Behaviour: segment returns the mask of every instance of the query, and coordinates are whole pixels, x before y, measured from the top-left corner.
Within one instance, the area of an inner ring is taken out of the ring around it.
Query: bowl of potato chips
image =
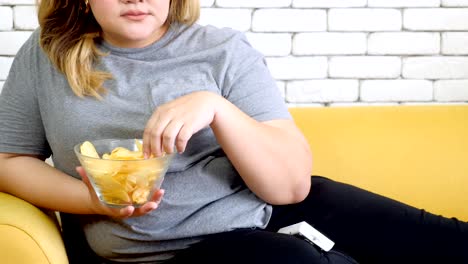
[[[85,141],[74,146],[74,151],[86,173],[99,199],[105,204],[112,207],[122,207],[131,205],[138,207],[142,205],[150,199],[154,191],[160,188],[172,158],[174,154],[168,154],[158,157],[150,157],[145,159],[142,150],[142,141],[139,139],[101,139],[103,140]]]

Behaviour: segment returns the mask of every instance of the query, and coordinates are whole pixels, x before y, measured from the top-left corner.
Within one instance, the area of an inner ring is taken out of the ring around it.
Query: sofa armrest
[[[69,263],[59,227],[54,214],[49,216],[38,208],[23,200],[8,194],[0,192],[0,262],[12,264],[16,263],[61,264]]]

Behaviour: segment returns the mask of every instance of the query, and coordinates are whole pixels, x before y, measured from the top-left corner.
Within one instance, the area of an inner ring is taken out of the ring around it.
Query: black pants
[[[291,205],[274,206],[272,219],[265,230],[253,229],[241,230],[215,235],[179,254],[168,263],[292,263],[320,264],[324,263],[343,264],[354,263],[354,259],[361,264],[380,264],[391,263],[396,264],[413,263],[468,263],[468,223],[462,222],[454,218],[444,218],[349,185],[333,181],[323,177],[313,176],[311,192],[303,202]],[[300,222],[305,220],[334,241],[336,245],[331,252],[325,253],[301,239],[276,233],[279,228]]]

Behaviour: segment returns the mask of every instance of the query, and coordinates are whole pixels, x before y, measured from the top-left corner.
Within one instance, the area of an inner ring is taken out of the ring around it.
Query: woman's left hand
[[[157,108],[152,115],[146,125],[143,137],[143,150],[145,157],[149,157],[151,153],[156,156],[160,156],[164,153],[170,154],[174,152],[174,146],[178,153],[184,152],[188,141],[195,133],[211,124],[216,114],[216,106],[222,97],[214,93],[206,91],[198,91],[183,96],[162,105]]]

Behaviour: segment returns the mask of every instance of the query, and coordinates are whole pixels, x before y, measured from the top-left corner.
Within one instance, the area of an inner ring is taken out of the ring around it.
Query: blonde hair
[[[102,30],[84,0],[39,0],[38,17],[41,30],[40,35],[40,44],[42,48],[56,68],[65,75],[72,90],[78,97],[90,96],[101,98],[101,94],[105,91],[103,84],[105,81],[112,78],[111,74],[107,72],[99,71],[94,68],[100,57],[105,55],[95,46],[95,39],[101,36]],[[168,18],[166,22],[170,25],[176,22],[189,25],[193,24],[198,20],[200,13],[200,9],[199,0],[171,0]]]

